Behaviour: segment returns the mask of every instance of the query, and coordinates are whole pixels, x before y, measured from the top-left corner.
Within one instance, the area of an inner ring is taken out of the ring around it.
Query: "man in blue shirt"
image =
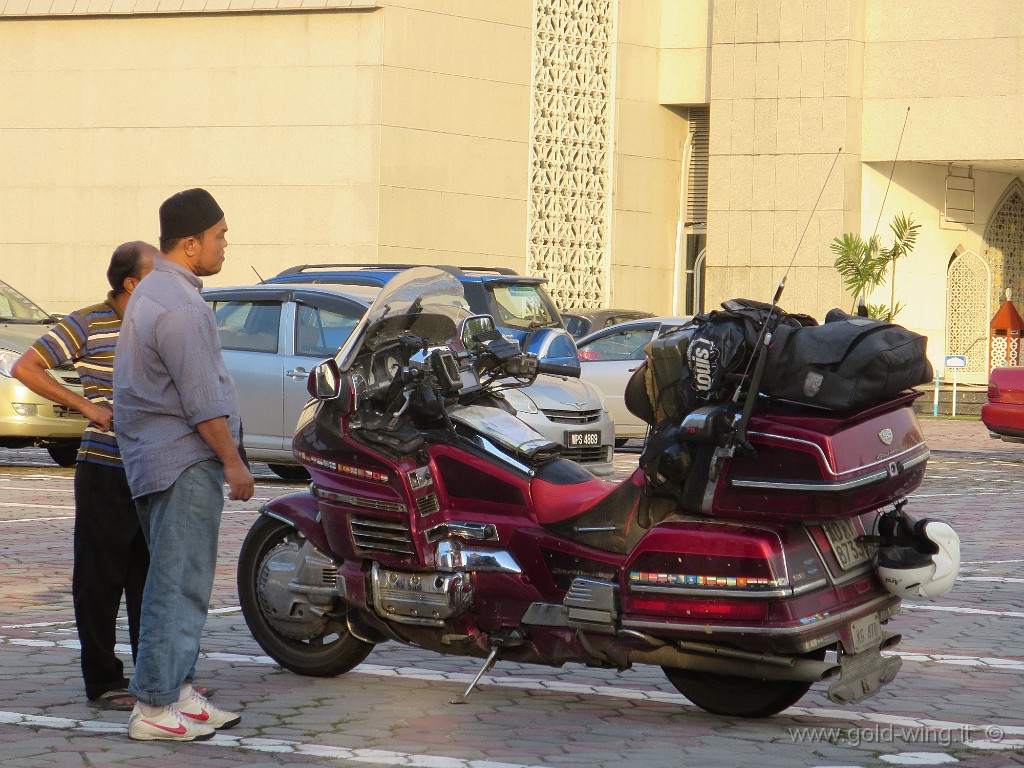
[[[212,591],[223,502],[223,483],[228,483],[230,499],[248,500],[254,492],[254,480],[239,449],[240,423],[237,395],[223,360],[215,319],[201,295],[202,277],[217,274],[223,266],[227,227],[222,210],[207,190],[191,189],[173,195],[160,206],[160,257],[127,306],[117,347],[117,365],[114,372],[114,425],[132,494],[149,548],[151,563],[143,598],[138,659],[129,690],[139,699],[129,720],[129,737],[142,740],[166,739],[187,741],[210,738],[215,730],[236,726],[241,716],[218,709],[192,688],[202,632]]]

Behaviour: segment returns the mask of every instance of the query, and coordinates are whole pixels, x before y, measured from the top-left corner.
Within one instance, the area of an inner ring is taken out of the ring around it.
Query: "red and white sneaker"
[[[177,710],[186,718],[196,723],[218,730],[229,729],[240,723],[241,719],[240,715],[222,710],[211,704],[206,698],[192,689],[187,695],[179,699],[176,705]]]
[[[175,704],[162,707],[157,715],[145,716],[138,705],[135,706],[130,717],[128,729],[129,737],[136,740],[160,740],[193,741],[210,739],[215,733],[214,727],[186,717],[179,712]]]

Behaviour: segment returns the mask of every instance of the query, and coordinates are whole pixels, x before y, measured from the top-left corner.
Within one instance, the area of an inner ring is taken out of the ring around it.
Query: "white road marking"
[[[1018,611],[1002,611],[983,609],[955,606],[931,605],[911,604],[905,603],[901,606],[906,609],[915,610],[928,611],[950,613],[966,615],[973,615],[990,616],[1002,618],[1024,619],[1024,612]]]
[[[0,520],[0,525],[7,525],[19,523],[24,524],[41,522],[74,520],[74,516],[55,516],[51,517],[42,517]],[[63,509],[73,510],[73,507],[57,506],[48,506],[44,508],[52,510]],[[18,506],[23,507],[32,505],[8,505],[0,504],[0,506]]]
[[[408,753],[386,750],[362,748],[349,749],[291,740],[235,736],[220,732],[211,739],[196,744],[260,753],[287,754],[327,758],[379,765],[406,766],[413,768],[544,768],[544,766],[527,766],[518,764]],[[4,724],[78,732],[116,735],[128,741],[126,722],[94,721],[24,714],[10,711],[0,711],[0,723]]]
[[[897,650],[897,654],[905,661],[925,664],[929,663],[991,671],[1024,672],[1024,660],[1020,659],[953,654],[916,652]],[[573,693],[595,693],[599,695],[616,696],[625,689],[614,687],[597,688],[558,681],[517,677],[483,677],[490,685],[535,688]],[[416,667],[401,667],[364,663],[348,674],[362,674],[388,677],[401,676],[424,680],[449,679],[469,683],[476,673],[454,673],[426,670]],[[80,650],[79,641],[75,638],[57,640],[0,636],[0,645],[41,648]],[[220,651],[209,651],[199,654],[202,659],[240,664],[277,665],[272,659],[267,655]],[[4,625],[2,629],[35,628],[61,628],[69,632],[75,623],[68,621],[60,622],[14,625]],[[676,701],[676,693],[648,692],[659,701]],[[126,644],[116,644],[115,651],[129,657],[132,649]],[[210,610],[210,613],[225,614],[240,611],[237,607]],[[632,693],[627,697],[635,698]]]
[[[1011,559],[1007,560],[998,560],[976,561],[962,561],[961,566],[987,565],[1002,564],[1011,564],[1024,563],[1024,559]]]

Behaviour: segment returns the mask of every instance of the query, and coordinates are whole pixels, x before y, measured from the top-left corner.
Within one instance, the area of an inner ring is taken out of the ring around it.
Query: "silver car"
[[[377,286],[280,283],[226,288],[208,288],[202,293],[216,315],[225,361],[238,389],[246,450],[251,460],[266,462],[275,473],[286,479],[302,479],[308,476],[291,453],[291,440],[298,417],[308,398],[306,380],[313,366],[338,352],[381,289]],[[520,418],[549,440],[566,446],[562,456],[576,461],[597,475],[609,475],[613,472],[614,426],[599,390],[583,380],[542,374],[531,387],[505,393]]]
[[[620,446],[630,439],[645,437],[647,425],[627,410],[624,401],[624,393],[629,379],[645,360],[644,349],[654,339],[681,327],[690,321],[691,317],[654,317],[629,321],[603,329],[582,338],[577,342],[581,363],[581,378],[599,388],[604,395],[615,425],[615,442]]]

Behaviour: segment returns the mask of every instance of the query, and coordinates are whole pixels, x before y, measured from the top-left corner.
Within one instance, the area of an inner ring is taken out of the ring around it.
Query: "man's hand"
[[[242,458],[237,445],[228,428],[228,421],[226,417],[217,417],[199,423],[196,428],[200,435],[211,448],[223,464],[225,482],[230,486],[229,499],[247,501],[254,495],[254,478]]]
[[[104,403],[96,403],[90,402],[87,406],[83,406],[82,411],[83,415],[90,420],[90,426],[101,431],[107,432],[112,429],[113,419],[113,412],[110,406]]]
[[[247,501],[254,495],[254,478],[250,471],[240,460],[239,462],[224,466],[225,480],[229,487],[229,500],[235,500]]]

